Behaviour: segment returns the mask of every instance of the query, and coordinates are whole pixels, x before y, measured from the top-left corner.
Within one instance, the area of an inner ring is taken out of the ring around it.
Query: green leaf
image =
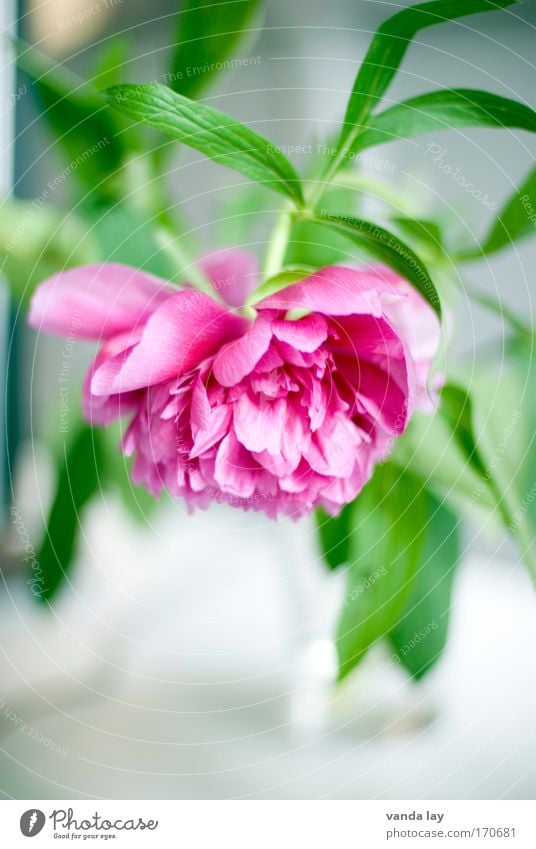
[[[349,561],[350,541],[352,530],[352,522],[353,504],[347,504],[337,517],[332,517],[320,508],[315,511],[315,517],[321,551],[328,569],[334,570]]]
[[[290,162],[270,142],[247,127],[224,113],[189,99],[160,84],[122,85],[106,90],[107,101],[120,111],[165,133],[208,156],[220,164],[236,170],[255,181],[266,185],[301,205],[303,200],[299,178]]]
[[[514,4],[518,0],[431,0],[399,11],[383,23],[374,37],[359,70],[350,98],[344,120],[344,124],[337,147],[340,149],[353,147],[353,142],[366,122],[371,111],[383,96],[396,73],[412,40],[419,31],[431,26],[473,14],[505,8]]]
[[[255,17],[261,5],[261,0],[226,0],[215,2],[211,0],[185,0],[178,15],[178,27],[177,44],[168,81],[175,91],[190,98],[195,98],[219,71],[239,66],[239,60],[231,58],[244,33]]]
[[[177,269],[157,239],[155,222],[145,217],[142,212],[130,206],[125,201],[109,207],[99,207],[85,211],[85,217],[90,227],[90,233],[97,244],[101,261],[127,264],[168,280],[173,279]]]
[[[422,219],[418,219],[401,216],[395,216],[391,219],[404,233],[418,241],[423,242],[436,250],[436,252],[440,252],[442,247],[442,234],[440,226],[434,221]]]
[[[398,621],[404,609],[418,565],[423,542],[422,530],[425,525],[427,501],[420,479],[389,462],[376,468],[374,476],[354,502],[351,520],[353,528],[350,546],[350,563],[348,570],[347,592],[338,626],[336,639],[339,662],[339,678],[343,679],[360,661],[371,646],[390,632]]]
[[[394,462],[426,480],[428,489],[457,514],[478,514],[479,518],[489,519],[496,507],[495,499],[483,481],[481,476],[467,461],[467,457],[458,443],[452,436],[451,427],[441,415],[428,416],[415,412],[406,430],[396,441],[391,458]]]
[[[413,579],[406,607],[400,620],[389,634],[389,638],[401,663],[416,680],[422,678],[440,657],[446,645],[452,594],[452,585],[461,550],[460,529],[460,520],[441,502],[429,494],[427,519],[424,534],[424,544],[418,569]]]
[[[44,602],[52,599],[66,578],[72,566],[80,524],[80,514],[83,508],[98,491],[100,486],[99,471],[102,467],[103,451],[100,431],[94,431],[82,424],[75,433],[68,445],[64,445],[64,454],[60,467],[53,502],[48,518],[45,537],[36,558],[40,568],[39,582],[34,581],[34,593],[39,589],[39,599]]]
[[[97,248],[82,220],[72,213],[68,214],[54,208],[40,200],[27,201],[7,197],[0,206],[0,271],[8,280],[12,297],[17,304],[27,302],[38,283],[58,270],[92,262],[95,258]]]
[[[520,187],[508,200],[498,215],[482,244],[458,254],[456,258],[460,260],[473,260],[498,251],[516,241],[536,232],[536,166],[530,172]]]
[[[483,458],[474,433],[472,402],[468,393],[463,387],[453,384],[446,384],[441,391],[441,398],[439,412],[449,426],[453,435],[466,459],[477,473],[485,479],[489,476],[487,468]]]
[[[406,139],[432,132],[462,127],[518,128],[536,133],[536,112],[523,103],[488,92],[470,89],[445,89],[424,94],[400,103],[370,119],[367,127],[356,141],[355,149],[360,150],[376,145],[401,139]]]
[[[61,180],[61,184],[72,177],[87,188],[104,195],[113,193],[107,180],[120,166],[125,154],[124,135],[119,136],[114,118],[105,107],[95,91],[73,74],[59,67],[38,50],[22,43],[17,42],[17,62],[19,67],[32,78],[34,88],[43,106],[42,117],[54,133],[58,145],[63,148],[69,164],[55,179]]]
[[[267,279],[251,293],[246,302],[246,306],[254,305],[263,299],[309,276],[314,273],[315,269],[311,267],[290,266],[283,269],[277,274]]]
[[[344,233],[356,243],[396,271],[416,288],[430,304],[440,317],[441,309],[439,297],[435,286],[424,264],[420,259],[409,247],[394,234],[374,223],[348,216],[338,216],[323,210],[312,219]]]
[[[91,81],[97,91],[120,83],[123,72],[128,65],[130,50],[130,46],[128,38],[115,35],[110,42],[103,47],[99,53],[97,64],[94,67]]]

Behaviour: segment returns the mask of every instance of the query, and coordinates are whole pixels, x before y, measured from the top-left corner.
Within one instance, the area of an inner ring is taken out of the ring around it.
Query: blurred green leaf
[[[118,135],[116,122],[95,91],[73,74],[56,64],[34,47],[17,41],[16,48],[18,65],[32,80],[33,86],[43,106],[42,118],[49,126],[69,161],[67,167],[54,179],[64,181],[72,176],[86,189],[102,195],[113,193],[108,178],[118,170],[126,153],[124,135]]]
[[[298,220],[293,224],[290,237],[285,256],[285,262],[294,265],[303,265],[307,264],[318,268],[343,262],[348,256],[351,251],[347,237],[344,233],[326,229],[323,223],[306,220]]]
[[[121,83],[125,68],[128,64],[128,60],[130,52],[130,46],[128,38],[114,35],[108,43],[102,46],[98,56],[98,60],[93,70],[91,82],[97,91],[110,87],[117,84]]]
[[[536,132],[536,112],[521,102],[506,98],[489,92],[470,89],[445,89],[424,94],[399,103],[387,110],[369,119],[367,127],[356,141],[355,149],[359,150],[393,141],[412,138],[418,135],[461,127],[486,127],[505,128],[510,127]]]
[[[27,201],[7,197],[0,205],[0,271],[8,280],[12,297],[16,304],[26,304],[38,283],[50,275],[64,269],[95,261],[97,250],[96,244],[87,233],[87,228],[81,218],[54,208],[42,199]]]
[[[435,221],[426,220],[423,218],[406,218],[401,215],[396,215],[391,219],[405,234],[414,238],[418,241],[426,243],[435,249],[436,253],[441,251],[443,243],[443,238],[439,224]]]
[[[444,22],[481,12],[492,11],[513,5],[518,0],[432,0],[399,11],[380,26],[371,43],[357,75],[345,115],[343,128],[337,145],[338,149],[352,148],[356,137],[367,122],[369,114],[383,96],[396,73],[412,40],[420,30]]]
[[[67,444],[64,444],[64,453],[59,469],[54,498],[48,518],[45,536],[36,558],[41,570],[38,583],[34,582],[34,593],[40,588],[39,599],[44,602],[52,600],[69,573],[73,563],[80,526],[80,514],[84,507],[99,490],[104,456],[101,431],[91,429],[85,425],[80,425]]]
[[[348,216],[339,216],[323,210],[312,219],[344,234],[377,258],[396,271],[413,285],[431,305],[437,314],[441,317],[441,308],[438,294],[434,284],[424,264],[409,246],[392,233],[374,223]]]
[[[353,504],[346,504],[337,517],[332,517],[320,508],[315,511],[315,518],[320,546],[325,563],[329,569],[334,570],[348,562],[351,542],[352,526]]]
[[[252,184],[247,186],[241,186],[226,192],[224,196],[218,199],[216,211],[217,240],[226,245],[233,244],[237,246],[241,245],[250,244],[258,238],[266,238],[263,222],[267,210],[271,209],[273,202],[273,197],[269,190],[258,184]]]
[[[456,254],[456,260],[476,260],[510,245],[514,242],[536,232],[536,167],[528,175],[520,187],[512,195],[501,210],[482,244]]]
[[[409,472],[399,469],[391,462],[378,466],[372,479],[366,486],[353,504],[351,519],[353,530],[350,543],[347,590],[337,631],[337,649],[339,660],[339,678],[343,679],[361,660],[371,646],[390,632],[398,621],[405,607],[419,563],[427,514],[427,499],[420,479]]]
[[[496,405],[503,410],[503,425],[495,439],[504,461],[498,465],[502,480],[515,482],[518,499],[512,518],[514,523],[527,525],[529,529],[527,536],[532,536],[532,545],[536,546],[536,406],[534,402],[536,395],[536,358],[534,348],[534,336],[530,339],[519,339],[509,356],[510,371],[505,373],[503,382],[510,387],[517,385],[516,399],[509,399],[506,403],[502,402],[503,393],[499,390],[493,397]],[[487,375],[490,383],[495,375],[495,387],[497,383],[497,375],[495,369]],[[515,424],[515,433],[512,434],[512,424]]]
[[[460,520],[442,503],[429,494],[427,500],[427,516],[424,534],[424,544],[421,554],[418,568],[413,578],[406,606],[400,619],[389,634],[389,638],[401,663],[416,680],[422,678],[439,659],[446,645],[451,603],[453,580],[460,555]]]
[[[284,268],[277,274],[269,278],[253,291],[246,301],[246,306],[254,305],[263,299],[311,275],[315,269],[308,267],[293,266]]]
[[[483,458],[474,432],[473,423],[472,401],[468,392],[461,385],[447,384],[442,387],[439,412],[449,426],[456,441],[461,449],[463,454],[477,474],[487,479],[489,473]]]
[[[85,210],[84,215],[89,227],[90,233],[98,247],[100,261],[127,264],[168,280],[173,279],[177,269],[158,241],[156,221],[148,219],[141,211],[130,206],[124,201],[108,207],[99,206],[93,209]]]
[[[474,509],[476,513],[488,516],[495,509],[495,500],[483,482],[481,477],[469,463],[457,440],[453,439],[451,428],[441,415],[428,416],[415,412],[406,430],[396,441],[391,457],[401,466],[420,476],[433,493],[459,515],[468,513]]]
[[[195,98],[217,73],[225,68],[231,69],[237,65],[237,59],[232,56],[244,33],[253,21],[262,4],[260,0],[185,0],[178,14],[177,44],[173,59],[169,83],[176,92],[190,98]]]
[[[267,140],[224,113],[189,99],[160,84],[114,86],[106,91],[107,101],[118,110],[165,133],[199,151],[220,164],[238,171],[253,180],[269,187],[301,205],[303,201],[300,180],[290,162]]]

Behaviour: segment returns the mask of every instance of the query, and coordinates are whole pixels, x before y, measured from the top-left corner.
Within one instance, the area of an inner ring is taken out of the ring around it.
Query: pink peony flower
[[[125,265],[86,266],[55,275],[38,287],[31,305],[30,322],[35,328],[62,335],[71,334],[75,319],[78,336],[103,342],[83,385],[85,414],[91,423],[106,424],[125,414],[132,419],[121,444],[125,455],[135,455],[132,479],[158,495],[164,487],[174,496],[184,496],[189,506],[205,507],[213,500],[264,511],[272,518],[284,513],[298,518],[320,504],[333,515],[357,495],[395,439],[404,430],[414,408],[428,409],[432,405],[426,388],[431,360],[439,344],[440,325],[432,309],[410,285],[385,268],[327,267],[256,304],[256,318],[252,321],[197,290],[172,288],[167,282]],[[257,283],[255,260],[241,251],[224,251],[200,262],[218,294],[236,308]]]

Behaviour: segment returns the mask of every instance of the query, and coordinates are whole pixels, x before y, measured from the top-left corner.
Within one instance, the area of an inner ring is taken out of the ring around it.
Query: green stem
[[[279,214],[274,227],[267,249],[263,271],[263,281],[277,274],[282,268],[294,218],[294,214],[292,209],[284,209]]]
[[[156,237],[163,250],[165,250],[175,264],[180,275],[186,277],[195,289],[209,295],[214,299],[221,300],[217,292],[208,279],[179,243],[178,238],[166,228],[160,227],[156,232]]]
[[[370,176],[363,174],[358,171],[349,171],[347,170],[334,177],[330,185],[359,190],[369,191],[369,193],[384,201],[399,212],[409,217],[415,217],[415,208],[401,196],[400,191],[395,191],[389,184]]]
[[[348,155],[349,152],[353,152],[354,146],[358,138],[365,128],[364,121],[368,111],[368,104],[365,104],[361,111],[348,135],[344,140],[343,145],[339,147],[333,159],[328,164],[316,185],[314,186],[309,199],[309,205],[313,210],[333,180],[342,163]]]

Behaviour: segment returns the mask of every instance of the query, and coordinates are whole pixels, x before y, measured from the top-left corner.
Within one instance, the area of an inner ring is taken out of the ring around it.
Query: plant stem
[[[401,196],[400,190],[395,190],[387,183],[354,170],[352,171],[347,170],[335,176],[330,185],[346,188],[350,188],[367,191],[384,201],[400,213],[410,217],[415,217],[415,208]]]
[[[180,245],[178,238],[166,228],[160,227],[156,232],[156,237],[163,250],[165,250],[176,265],[181,274],[187,276],[188,280],[196,290],[201,291],[209,295],[214,299],[221,300],[217,292],[208,279]]]
[[[287,247],[294,218],[293,209],[283,209],[278,215],[267,249],[263,272],[263,281],[277,274],[282,268]]]

